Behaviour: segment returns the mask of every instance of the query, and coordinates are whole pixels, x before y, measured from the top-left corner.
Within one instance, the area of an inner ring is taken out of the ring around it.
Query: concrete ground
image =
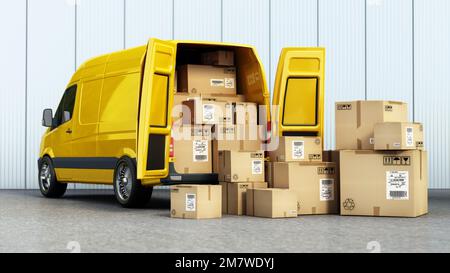
[[[146,209],[123,209],[117,204],[111,191],[69,190],[63,199],[45,199],[36,191],[4,190],[0,191],[0,252],[69,252],[74,249],[83,252],[367,252],[378,249],[382,252],[450,252],[450,190],[430,190],[430,214],[415,219],[393,218],[322,216],[305,216],[292,219],[268,219],[252,217],[224,215],[223,219],[207,220],[193,220],[173,219],[169,217],[169,193],[167,189],[154,190],[154,196]]]

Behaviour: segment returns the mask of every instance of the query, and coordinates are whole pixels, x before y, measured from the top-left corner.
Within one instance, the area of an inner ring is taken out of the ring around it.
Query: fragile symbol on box
[[[352,109],[352,105],[350,104],[337,104],[337,110],[350,110]]]
[[[383,165],[410,165],[410,156],[384,156],[383,159]]]
[[[333,167],[318,167],[318,174],[334,174],[335,172],[335,168]]]

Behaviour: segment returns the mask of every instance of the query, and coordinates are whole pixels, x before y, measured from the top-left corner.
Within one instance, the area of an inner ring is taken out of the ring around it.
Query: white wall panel
[[[25,187],[25,117],[26,61],[26,0],[18,0],[14,1],[0,1],[0,35],[2,38],[0,45],[0,78],[1,82],[0,91],[0,188],[20,189]]]
[[[279,57],[282,48],[292,46],[299,46],[303,47],[316,46],[317,44],[318,33],[317,28],[317,0],[283,0],[279,1],[271,1],[271,24],[270,28],[271,34],[270,48],[271,54],[271,65],[270,69],[271,73],[271,94],[272,94]]]
[[[379,0],[377,1],[367,1],[367,99],[400,100],[408,103],[410,109],[409,113],[412,120],[413,74],[412,59],[412,0]]]
[[[326,48],[325,93],[325,147],[329,149],[335,147],[334,130],[334,105],[335,101],[365,99],[365,8],[364,1],[360,0],[344,0],[340,1],[328,0],[319,0],[319,45]]]
[[[174,38],[181,40],[187,39],[188,40],[198,40],[221,41],[221,0],[174,0]]]
[[[41,126],[42,110],[45,108],[51,108],[55,111],[66,87],[74,71],[75,61],[75,6],[65,1],[55,0],[41,0],[39,1],[29,1],[29,6],[28,55],[28,87],[27,94],[28,98],[27,109],[27,172],[26,176],[27,188],[38,188],[37,173],[37,159],[39,155],[39,148],[41,137],[46,128]]]
[[[99,55],[123,49],[124,45],[124,0],[79,0],[79,4],[77,7],[77,65],[78,65],[90,58]],[[104,188],[105,186],[86,185],[80,184],[75,187],[81,189]]]
[[[125,0],[125,40],[127,48],[146,44],[149,38],[172,39],[173,33],[173,2],[165,0]]]
[[[223,42],[232,42],[244,44],[249,44],[255,46],[259,56],[261,58],[266,74],[267,79],[267,84],[269,84],[270,74],[269,75],[270,61],[270,54],[269,50],[270,46],[270,38],[269,33],[270,21],[269,17],[270,4],[269,0],[249,0],[245,1],[237,0],[223,0]]]
[[[450,154],[450,147],[449,143],[450,139],[450,75],[450,54],[449,50],[450,46],[450,1],[444,0],[424,1],[426,0],[414,0],[415,18],[414,44],[415,52],[415,86],[414,99],[415,121],[424,122],[425,136],[425,146],[429,153],[430,188],[450,188],[450,170],[449,166]]]

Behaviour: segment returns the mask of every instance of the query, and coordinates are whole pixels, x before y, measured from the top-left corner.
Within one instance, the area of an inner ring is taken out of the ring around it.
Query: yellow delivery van
[[[136,207],[145,204],[150,198],[153,186],[183,183],[217,183],[217,173],[177,173],[174,166],[173,148],[171,138],[172,122],[171,111],[175,90],[175,71],[178,66],[199,63],[201,53],[216,50],[233,51],[235,60],[237,93],[247,100],[260,106],[258,123],[265,127],[268,135],[276,131],[276,135],[306,135],[323,136],[324,64],[324,48],[286,48],[282,50],[277,71],[272,105],[263,67],[254,47],[237,44],[189,41],[170,41],[150,39],[147,45],[100,56],[87,61],[79,67],[72,77],[55,112],[48,108],[43,111],[42,125],[48,128],[42,138],[38,163],[39,171],[38,177],[41,193],[47,197],[59,197],[64,194],[68,183],[89,183],[113,185],[117,201],[125,207]]]

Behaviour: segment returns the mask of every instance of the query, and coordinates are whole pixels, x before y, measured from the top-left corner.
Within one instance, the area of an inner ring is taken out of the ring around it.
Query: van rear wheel
[[[114,192],[117,200],[123,207],[130,208],[142,207],[146,205],[149,201],[151,197],[153,188],[151,187],[146,187],[142,186],[141,181],[136,178],[136,168],[134,163],[131,159],[127,158],[123,158],[118,161],[114,174]]]
[[[58,198],[64,195],[66,191],[67,187],[67,183],[61,183],[57,181],[56,175],[51,159],[48,157],[44,157],[41,162],[39,169],[39,187],[41,192],[45,197],[52,198]]]

